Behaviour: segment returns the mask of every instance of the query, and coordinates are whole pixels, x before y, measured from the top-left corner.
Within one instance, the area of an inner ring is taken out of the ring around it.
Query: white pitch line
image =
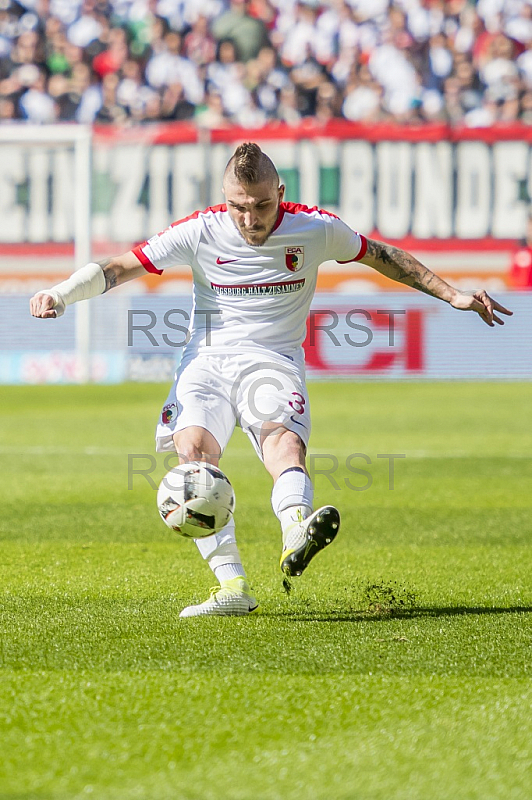
[[[154,448],[144,453],[136,451],[135,452],[122,448],[108,448],[93,446],[89,446],[82,448],[74,448],[38,445],[34,446],[4,446],[0,445],[0,455],[34,455],[38,456],[57,455],[87,455],[91,456],[110,455],[131,455],[136,457],[151,456],[153,455],[163,457],[170,455],[170,453],[156,453]],[[250,450],[241,448],[237,449],[231,448],[230,455],[240,454],[251,455],[253,452],[250,445]]]
[[[109,448],[93,446],[89,446],[82,448],[72,448],[52,446],[0,446],[0,454],[13,455],[86,455],[90,456],[121,455],[130,455],[138,457],[155,455],[162,456],[169,454],[156,454],[154,450],[145,453],[131,452],[123,448]],[[495,452],[485,453],[461,451],[432,451],[417,450],[413,451],[405,451],[404,456],[413,460],[432,459],[500,458],[523,459],[532,459],[532,453],[506,452]],[[309,456],[317,457],[331,455],[343,457],[346,452],[333,448],[328,451],[310,451]],[[230,447],[227,456],[231,457],[237,455],[252,455],[252,449]],[[376,453],[367,453],[372,459],[376,457]]]
[[[477,451],[473,452],[461,451],[422,451],[406,451],[405,455],[407,458],[418,459],[455,459],[478,458],[501,458],[524,459],[528,459],[532,458],[532,453],[507,452],[501,453],[491,452],[484,454]]]
[[[400,455],[412,460],[435,459],[503,458],[520,459],[532,459],[532,453],[506,452],[495,452],[491,451],[488,453],[460,451],[402,451],[396,448],[393,454]],[[340,457],[340,458],[349,457],[349,453],[334,448],[329,451],[310,451],[307,457],[325,457],[328,455]],[[365,453],[372,459],[377,458],[375,451]],[[362,452],[358,449],[357,453]]]
[[[91,446],[84,448],[71,448],[52,446],[0,446],[0,454],[21,455],[127,455],[128,451],[121,448],[104,448]]]

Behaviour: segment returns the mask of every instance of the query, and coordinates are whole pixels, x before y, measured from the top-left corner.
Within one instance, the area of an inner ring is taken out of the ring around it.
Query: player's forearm
[[[92,262],[79,269],[64,281],[48,289],[44,289],[36,293],[30,301],[30,311],[33,316],[44,318],[54,318],[62,315],[68,305],[97,296],[122,283],[144,274],[144,269],[135,255],[131,252],[99,262]]]
[[[66,305],[99,295],[144,273],[144,269],[131,251],[122,255],[104,259],[97,262],[92,262],[73,273],[68,279],[53,287],[50,291],[60,296]]]
[[[96,263],[100,266],[103,272],[105,283],[104,293],[117,286],[142,275],[146,273],[144,269],[134,254],[130,251],[120,256],[104,259]]]
[[[91,262],[78,270],[65,280],[55,285],[49,289],[45,289],[37,293],[36,297],[42,294],[50,296],[53,300],[53,308],[56,312],[56,316],[60,316],[64,313],[66,306],[102,294],[105,290],[105,278],[102,269],[98,263]]]
[[[367,251],[362,261],[391,279],[416,289],[446,302],[451,303],[456,294],[456,290],[420,262],[413,256],[405,251],[385,243],[369,239],[367,243]]]

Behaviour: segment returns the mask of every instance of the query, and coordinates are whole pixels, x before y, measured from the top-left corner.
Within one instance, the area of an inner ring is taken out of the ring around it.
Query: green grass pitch
[[[154,426],[167,386],[2,388],[0,407],[1,500],[0,623],[0,800],[415,800],[529,800],[532,796],[532,385],[480,384],[312,384],[311,389],[316,502],[338,504],[344,521],[337,541],[314,561],[287,597],[279,572],[280,535],[269,505],[270,481],[243,434],[237,430],[222,464],[237,490],[237,528],[244,560],[263,613],[248,618],[178,620],[183,605],[205,599],[213,579],[191,542],[175,539],[157,517],[154,491],[142,474],[128,475],[128,455],[134,469],[149,468]],[[393,490],[386,454],[396,454]],[[150,474],[157,481],[165,473],[161,457]]]

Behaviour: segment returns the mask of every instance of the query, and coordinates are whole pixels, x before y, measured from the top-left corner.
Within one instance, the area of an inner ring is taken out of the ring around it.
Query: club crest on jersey
[[[175,403],[171,403],[163,407],[162,414],[162,420],[163,424],[167,424],[174,420],[177,416],[177,408]]]
[[[293,272],[299,271],[302,267],[304,263],[304,246],[292,246],[290,247],[285,247],[285,262],[287,269]]]

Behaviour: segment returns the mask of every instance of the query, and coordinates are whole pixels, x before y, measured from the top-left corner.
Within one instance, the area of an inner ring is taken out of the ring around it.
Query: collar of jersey
[[[285,212],[284,204],[282,202],[279,207],[279,211],[277,219],[275,224],[272,230],[272,233],[276,231],[280,225],[283,219]]]

